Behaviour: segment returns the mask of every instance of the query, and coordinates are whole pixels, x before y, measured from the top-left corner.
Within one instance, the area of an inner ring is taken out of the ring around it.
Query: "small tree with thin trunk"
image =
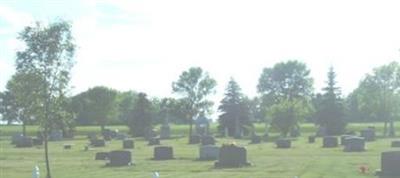
[[[21,72],[34,73],[40,76],[43,82],[41,89],[42,93],[37,99],[41,101],[43,109],[36,111],[40,125],[43,130],[45,159],[47,172],[46,177],[51,178],[50,164],[48,150],[48,133],[54,123],[53,119],[57,117],[58,113],[63,111],[65,108],[60,107],[60,98],[66,95],[70,78],[70,71],[74,63],[73,61],[73,57],[75,50],[75,45],[73,41],[71,30],[71,24],[63,20],[59,20],[47,25],[44,25],[38,22],[33,26],[27,26],[19,35],[18,39],[24,42],[26,47],[22,50],[17,52],[16,64],[17,72]]]

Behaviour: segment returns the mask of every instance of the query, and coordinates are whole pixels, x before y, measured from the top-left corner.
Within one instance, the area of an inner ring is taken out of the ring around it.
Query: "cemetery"
[[[36,1],[0,0],[0,178],[242,178],[400,178],[400,74],[399,49],[400,45],[399,4],[388,2],[347,2],[269,1],[194,1],[80,0],[76,1],[54,0]]]
[[[215,137],[215,145],[208,144],[203,146],[201,142],[194,144],[188,144],[188,138],[184,137],[176,139],[163,139],[163,146],[149,146],[147,140],[143,138],[128,138],[124,140],[113,139],[103,147],[90,146],[89,151],[83,151],[89,141],[87,137],[88,127],[81,132],[79,128],[73,140],[65,139],[61,141],[49,142],[52,155],[58,159],[54,163],[54,176],[63,178],[76,177],[105,177],[111,175],[122,177],[148,177],[156,170],[162,177],[197,177],[212,176],[249,177],[263,177],[268,174],[274,177],[287,177],[291,178],[295,176],[307,178],[312,178],[323,174],[328,178],[335,178],[339,176],[344,176],[358,178],[394,178],[398,169],[395,162],[399,161],[395,153],[384,153],[388,152],[395,152],[396,148],[391,146],[392,142],[396,144],[397,139],[377,137],[375,141],[365,142],[363,137],[353,136],[348,136],[343,146],[338,145],[329,149],[322,148],[323,138],[315,137],[314,143],[310,143],[308,135],[314,132],[313,125],[304,125],[302,129],[306,131],[301,136],[294,139],[280,139],[276,133],[270,133],[271,141],[263,142],[256,144],[251,143],[252,136],[241,139]],[[8,134],[0,136],[1,154],[0,164],[19,165],[12,171],[2,167],[2,173],[6,176],[21,177],[29,177],[30,172],[36,164],[42,173],[45,164],[40,163],[43,145],[21,148],[17,148],[11,144],[12,133],[17,133],[18,129],[7,130]],[[171,135],[187,132],[183,126],[171,125]],[[292,144],[290,149],[276,149],[278,140],[282,141],[285,148],[288,141]],[[359,166],[368,165],[369,172],[364,174],[359,172]],[[59,148],[66,145],[73,145],[67,152]],[[215,133],[215,127],[210,127],[210,134]],[[122,127],[118,127],[122,133],[127,132]],[[362,130],[361,126],[354,126],[353,128]],[[323,173],[318,171],[321,169],[328,170]],[[73,170],[82,170],[83,167],[85,171],[78,172]],[[91,131],[97,128],[89,127]],[[3,131],[5,126],[0,126]],[[97,137],[100,141],[103,137]],[[234,146],[229,145],[234,142]]]

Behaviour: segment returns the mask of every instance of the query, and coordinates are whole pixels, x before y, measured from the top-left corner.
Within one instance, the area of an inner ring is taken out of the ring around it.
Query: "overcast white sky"
[[[311,70],[317,91],[323,86],[329,66],[334,66],[338,76],[338,82],[345,94],[351,92],[358,84],[361,78],[375,67],[400,59],[400,1],[380,0],[337,0],[333,1],[315,0],[281,0],[277,1],[225,0],[203,0],[199,1],[185,0],[129,0],[125,1],[107,0],[45,0],[41,1],[31,0],[16,2],[12,0],[0,0],[0,91],[4,89],[6,82],[14,72],[15,51],[22,45],[16,40],[17,33],[35,20],[48,21],[60,17],[73,21],[73,32],[78,47],[72,81],[73,93],[77,93],[97,85],[104,85],[120,90],[130,90],[143,91],[152,96],[171,96],[171,82],[178,79],[180,73],[192,66],[199,66],[206,70],[218,83],[217,96],[221,96],[230,77],[235,77],[246,95],[255,96],[257,82],[263,68],[272,66],[277,62],[295,59],[305,62]]]

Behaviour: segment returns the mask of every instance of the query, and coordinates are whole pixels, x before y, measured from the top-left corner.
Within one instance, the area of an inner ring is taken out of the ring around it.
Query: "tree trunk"
[[[101,133],[103,134],[105,129],[105,125],[103,124],[101,124],[100,128],[101,126]]]
[[[51,175],[50,166],[48,152],[48,131],[47,124],[45,125],[44,136],[44,145],[45,155],[46,169],[47,173],[46,178],[51,178]]]
[[[25,138],[26,135],[26,121],[23,121],[22,124],[22,133]]]
[[[241,138],[240,126],[239,122],[239,118],[237,115],[235,118],[235,136],[233,137],[237,138]]]
[[[189,144],[191,142],[192,132],[193,118],[194,117],[190,117],[189,120]]]
[[[384,127],[383,136],[386,137],[387,135],[387,121],[384,121]]]
[[[394,137],[395,135],[394,122],[392,119],[389,124],[390,124],[389,129],[389,135],[390,137]]]

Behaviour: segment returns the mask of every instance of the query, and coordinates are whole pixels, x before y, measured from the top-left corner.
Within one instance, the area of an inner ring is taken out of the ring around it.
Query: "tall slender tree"
[[[44,82],[42,87],[43,95],[37,99],[42,100],[44,110],[38,110],[39,119],[41,128],[43,128],[44,138],[44,147],[46,167],[47,172],[46,177],[51,178],[51,174],[50,167],[48,149],[48,132],[57,113],[63,110],[57,103],[62,95],[65,96],[66,94],[70,78],[70,71],[74,63],[73,58],[75,50],[71,29],[71,24],[68,22],[63,20],[59,20],[47,25],[38,22],[33,26],[27,26],[19,35],[18,39],[24,42],[26,47],[22,50],[17,52],[16,64],[17,72],[37,73]]]

